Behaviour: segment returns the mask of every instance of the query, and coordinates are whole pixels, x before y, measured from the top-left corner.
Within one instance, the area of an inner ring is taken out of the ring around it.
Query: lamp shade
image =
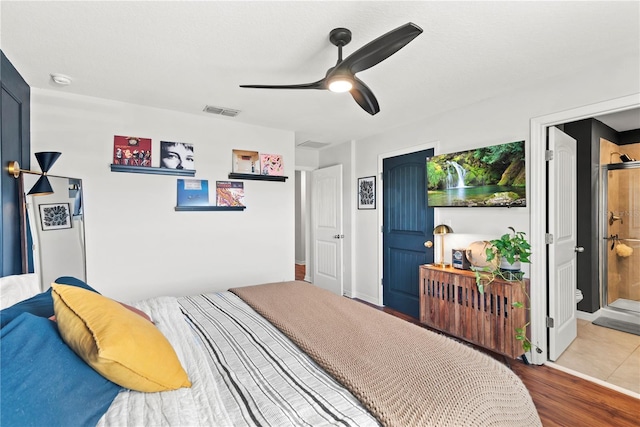
[[[434,228],[433,233],[435,235],[439,235],[453,233],[453,232],[452,228],[445,224],[440,224]]]
[[[40,167],[43,173],[47,173],[52,166],[57,160],[61,154],[60,152],[36,152],[35,156]]]
[[[46,175],[42,175],[28,193],[30,195],[44,195],[51,194],[54,192],[50,183]]]

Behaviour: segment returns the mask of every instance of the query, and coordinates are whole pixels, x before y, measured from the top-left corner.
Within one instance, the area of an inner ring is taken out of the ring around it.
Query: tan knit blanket
[[[285,282],[229,289],[277,327],[338,381],[353,393],[384,426],[540,426],[541,422],[529,393],[519,378],[505,366],[493,359],[469,347],[358,302],[334,294],[304,282]]]

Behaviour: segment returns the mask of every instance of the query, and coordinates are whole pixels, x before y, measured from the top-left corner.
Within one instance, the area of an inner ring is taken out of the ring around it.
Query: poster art
[[[217,206],[244,206],[244,186],[243,182],[231,181],[216,181],[216,202]]]
[[[260,154],[261,173],[262,175],[279,176],[284,176],[284,171],[282,155],[278,154]]]
[[[160,167],[163,168],[176,169],[195,170],[194,146],[191,144],[179,142],[160,141]]]
[[[140,166],[151,167],[151,153],[152,143],[150,138],[145,138],[129,136],[120,136],[116,135],[114,138],[114,151],[113,164],[117,165],[134,166]]]
[[[209,206],[209,193],[208,180],[188,179],[177,179],[177,206]]]

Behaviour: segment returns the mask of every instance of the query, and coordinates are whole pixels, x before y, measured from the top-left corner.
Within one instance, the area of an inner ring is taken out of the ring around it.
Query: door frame
[[[610,113],[618,112],[640,107],[640,93],[630,95],[530,119],[530,166],[529,173],[531,185],[530,196],[530,234],[532,250],[530,269],[530,277],[531,289],[530,293],[531,313],[531,341],[541,349],[542,353],[531,352],[530,361],[535,364],[544,364],[548,359],[548,348],[546,320],[547,313],[548,291],[547,275],[548,267],[548,254],[545,238],[547,223],[546,219],[548,210],[546,199],[546,192],[547,186],[545,153],[546,147],[546,133],[548,127]]]
[[[383,234],[382,230],[383,224],[383,215],[384,211],[382,187],[381,182],[383,170],[383,161],[388,158],[395,157],[402,155],[413,153],[429,149],[434,149],[434,154],[439,154],[440,141],[434,141],[414,146],[407,147],[403,149],[382,153],[378,155],[378,165],[376,179],[377,183],[376,188],[376,198],[379,202],[377,207],[378,213],[378,278],[377,276],[378,284],[377,305],[383,306],[383,287],[382,283],[383,273]],[[439,213],[434,209],[434,223],[439,223]]]

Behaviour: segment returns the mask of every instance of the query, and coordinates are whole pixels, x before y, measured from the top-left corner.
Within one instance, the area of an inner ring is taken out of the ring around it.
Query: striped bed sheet
[[[351,393],[338,383],[277,329],[234,294],[227,292],[175,298],[163,297],[139,302],[135,305],[149,314],[174,347],[193,384],[191,388],[159,393],[144,393],[123,389],[100,421],[99,426],[149,425],[162,426],[378,426],[378,422]]]

